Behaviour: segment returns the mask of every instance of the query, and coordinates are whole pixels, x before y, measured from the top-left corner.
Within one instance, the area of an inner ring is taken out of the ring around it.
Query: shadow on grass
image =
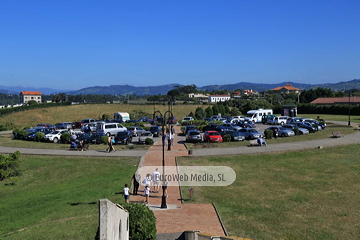
[[[98,203],[96,202],[92,202],[86,203],[79,202],[75,203],[66,203],[69,204],[70,206],[85,205],[93,205]]]

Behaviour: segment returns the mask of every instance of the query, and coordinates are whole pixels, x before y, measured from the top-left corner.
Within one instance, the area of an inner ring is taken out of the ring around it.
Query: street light
[[[171,111],[167,111],[163,114],[159,111],[155,111],[153,114],[153,119],[155,119],[155,115],[157,112],[160,116],[162,120],[162,135],[163,133],[162,140],[162,174],[163,182],[162,187],[163,191],[162,198],[161,208],[167,208],[165,192],[165,186],[166,182],[165,175],[165,143],[164,139],[165,129],[165,119],[167,119],[166,116],[174,117]],[[171,150],[170,144],[168,142],[168,150]],[[170,123],[169,124],[170,126]],[[170,128],[169,129],[170,131]]]
[[[351,125],[350,120],[350,89],[349,91],[349,95],[348,98],[349,96],[348,107],[349,107],[348,114],[348,126],[350,126]]]

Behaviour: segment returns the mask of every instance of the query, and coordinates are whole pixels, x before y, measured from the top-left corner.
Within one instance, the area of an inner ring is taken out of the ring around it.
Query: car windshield
[[[156,127],[151,127],[150,130],[158,130],[160,128]]]
[[[215,132],[210,132],[209,135],[214,136],[220,135],[218,134],[220,133]]]
[[[119,132],[118,131],[117,136],[125,136],[129,133],[125,132]]]
[[[190,132],[189,131],[189,135],[199,135],[201,133],[194,131]]]

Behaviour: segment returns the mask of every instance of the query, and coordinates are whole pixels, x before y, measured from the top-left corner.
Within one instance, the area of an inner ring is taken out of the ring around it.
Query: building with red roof
[[[294,87],[290,84],[286,84],[285,86],[279,87],[273,89],[271,90],[275,93],[283,94],[287,94],[292,92],[297,93],[299,93],[300,89]]]
[[[42,101],[42,93],[37,91],[23,91],[21,92],[20,93],[20,102],[23,103],[27,103],[31,100],[33,100],[37,102],[37,103],[41,103]]]
[[[351,96],[349,99],[349,96],[344,96],[346,97],[322,97],[318,98],[311,102],[311,104],[324,105],[345,104],[349,104],[354,105],[360,104],[360,96]]]

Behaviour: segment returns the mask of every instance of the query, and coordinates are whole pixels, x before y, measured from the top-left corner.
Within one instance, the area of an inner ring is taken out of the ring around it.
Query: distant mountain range
[[[138,87],[127,85],[122,85],[100,86],[89,87],[74,91],[54,89],[50,88],[26,88],[19,86],[16,87],[0,86],[0,93],[11,94],[18,94],[22,91],[39,91],[45,94],[50,94],[65,93],[69,95],[90,94],[99,94],[122,95],[134,94],[139,95],[159,95],[157,94],[165,95],[168,91],[172,90],[177,86],[184,86],[180,84],[169,84],[165,85],[155,86]],[[290,82],[285,82],[274,84],[259,83],[241,82],[232,84],[216,85],[210,85],[197,88],[201,90],[211,91],[215,90],[227,90],[231,91],[237,89],[251,89],[257,91],[265,91],[288,84],[300,89],[307,89],[320,87],[325,88],[329,88],[336,91],[350,89],[360,89],[360,79],[356,79],[337,83],[319,84],[306,84]]]

